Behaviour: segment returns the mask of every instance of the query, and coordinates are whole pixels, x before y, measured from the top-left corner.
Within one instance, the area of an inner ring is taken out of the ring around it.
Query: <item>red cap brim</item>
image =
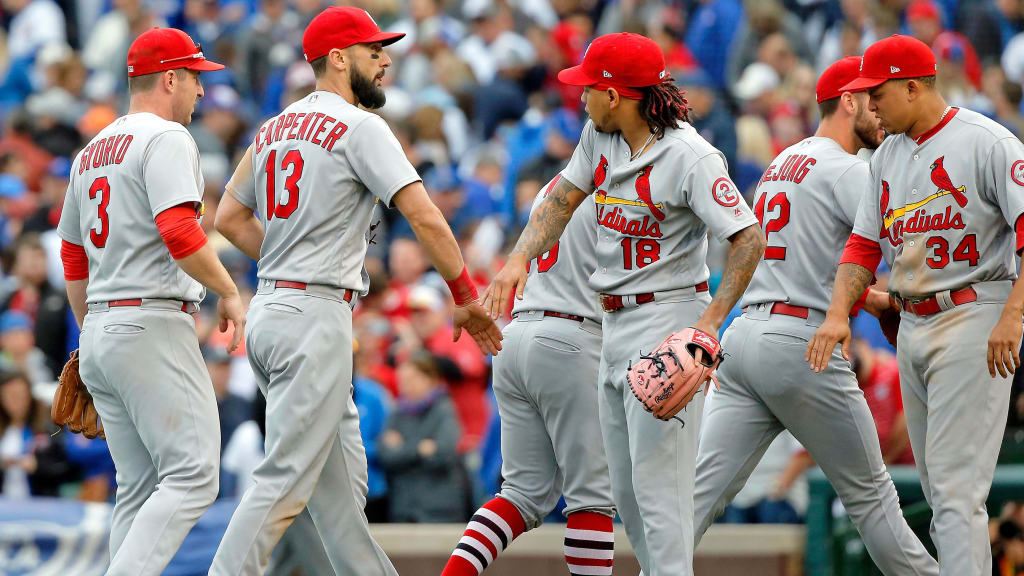
[[[580,86],[590,86],[596,84],[600,80],[589,77],[583,70],[582,65],[565,69],[559,72],[557,77],[559,81],[567,85]]]
[[[216,71],[224,69],[224,65],[208,60],[203,59],[193,62],[184,68],[196,71]]]
[[[384,46],[392,44],[403,38],[407,34],[403,33],[397,33],[381,32],[361,42],[362,43],[370,44],[379,42]]]
[[[856,79],[840,88],[840,93],[845,92],[860,92],[880,85],[889,80],[891,78],[874,78],[860,77]]]

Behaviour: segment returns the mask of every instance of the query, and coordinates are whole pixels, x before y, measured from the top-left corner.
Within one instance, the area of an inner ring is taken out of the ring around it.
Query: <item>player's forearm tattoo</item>
[[[575,208],[567,195],[578,189],[564,178],[560,178],[541,203],[533,212],[527,226],[520,236],[512,253],[524,255],[526,260],[532,260],[551,248],[560,237],[571,217]]]
[[[746,289],[764,251],[765,243],[764,237],[759,226],[750,226],[736,234],[732,239],[723,275],[716,292],[714,300],[721,303],[726,311],[731,310]]]
[[[844,263],[839,266],[833,290],[832,306],[847,314],[863,293],[870,285],[874,275],[872,271],[862,265],[851,263]]]

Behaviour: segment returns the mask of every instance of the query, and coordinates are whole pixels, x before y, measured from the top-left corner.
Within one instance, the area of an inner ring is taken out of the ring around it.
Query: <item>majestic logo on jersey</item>
[[[712,186],[712,193],[715,200],[721,205],[727,207],[732,207],[738,204],[740,197],[733,184],[727,177],[721,177],[716,180]]]
[[[601,154],[598,167],[595,170],[593,178],[593,183],[596,188],[600,187],[606,179],[609,164],[607,159]]]
[[[1024,160],[1018,160],[1014,162],[1010,170],[1010,176],[1013,181],[1020,186],[1024,186]]]
[[[965,225],[961,214],[958,209],[954,214],[954,206],[948,204],[943,211],[938,213],[929,213],[925,206],[944,196],[951,196],[960,209],[965,208],[968,202],[966,194],[966,186],[955,186],[943,165],[944,157],[939,157],[930,166],[930,179],[937,188],[935,192],[920,200],[895,209],[890,209],[890,185],[886,180],[882,180],[882,192],[880,200],[880,209],[883,227],[879,238],[887,238],[892,246],[901,245],[904,233],[918,233],[933,230],[964,229]]]
[[[653,168],[653,165],[648,165],[641,170],[635,182],[635,190],[639,199],[647,206],[658,221],[664,220],[665,216],[660,204],[656,205],[652,200],[649,180],[649,176]]]

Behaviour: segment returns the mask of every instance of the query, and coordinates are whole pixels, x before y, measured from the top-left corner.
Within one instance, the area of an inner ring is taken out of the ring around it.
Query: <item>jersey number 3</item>
[[[275,216],[282,219],[286,219],[297,209],[299,198],[298,182],[301,177],[304,164],[301,154],[298,150],[291,150],[284,153],[281,163],[281,171],[292,169],[285,179],[284,188],[287,193],[287,202],[282,204],[277,202],[276,195],[277,151],[273,150],[269,152],[265,168],[266,176],[266,196],[267,204],[266,215],[268,222]]]
[[[97,214],[100,224],[99,231],[94,226],[90,231],[90,241],[98,248],[103,248],[109,233],[109,219],[107,210],[110,200],[110,189],[109,182],[107,177],[98,177],[91,185],[89,191],[89,197],[92,201],[99,195],[101,200],[97,206]]]
[[[767,199],[767,193],[761,195],[755,204],[755,216],[764,230],[766,242],[770,233],[781,231],[790,221],[790,210],[791,206],[785,192],[781,192]],[[786,246],[773,246],[769,244],[765,249],[764,260],[786,260]],[[768,212],[773,212],[778,207],[778,215],[769,214],[769,219],[765,221],[766,203]]]

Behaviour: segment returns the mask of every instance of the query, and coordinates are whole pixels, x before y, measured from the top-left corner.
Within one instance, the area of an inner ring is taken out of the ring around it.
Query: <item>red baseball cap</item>
[[[622,32],[600,36],[591,43],[584,56],[582,64],[561,71],[558,75],[558,80],[568,85],[583,86],[593,86],[602,90],[613,86],[624,98],[641,99],[642,93],[632,88],[646,87],[662,83],[668,75],[662,50],[653,40],[638,34]]]
[[[936,59],[930,47],[920,40],[905,35],[894,35],[871,44],[864,54],[858,78],[842,87],[843,91],[855,92],[875,87],[891,79],[899,79],[932,76],[936,75]]]
[[[313,18],[304,33],[302,42],[303,52],[306,61],[310,62],[326,55],[333,49],[343,49],[355,44],[379,42],[383,45],[389,45],[404,37],[405,33],[394,33],[382,32],[367,11],[356,7],[345,6],[343,7],[329,7]]]
[[[818,103],[841,96],[843,92],[858,92],[864,90],[844,90],[844,87],[858,78],[861,64],[861,57],[851,56],[836,61],[823,72],[816,85],[816,97]]]
[[[214,71],[224,69],[224,65],[207,60],[200,48],[186,33],[179,29],[154,27],[138,36],[130,46],[127,57],[128,76],[133,77],[182,68],[198,71]]]

